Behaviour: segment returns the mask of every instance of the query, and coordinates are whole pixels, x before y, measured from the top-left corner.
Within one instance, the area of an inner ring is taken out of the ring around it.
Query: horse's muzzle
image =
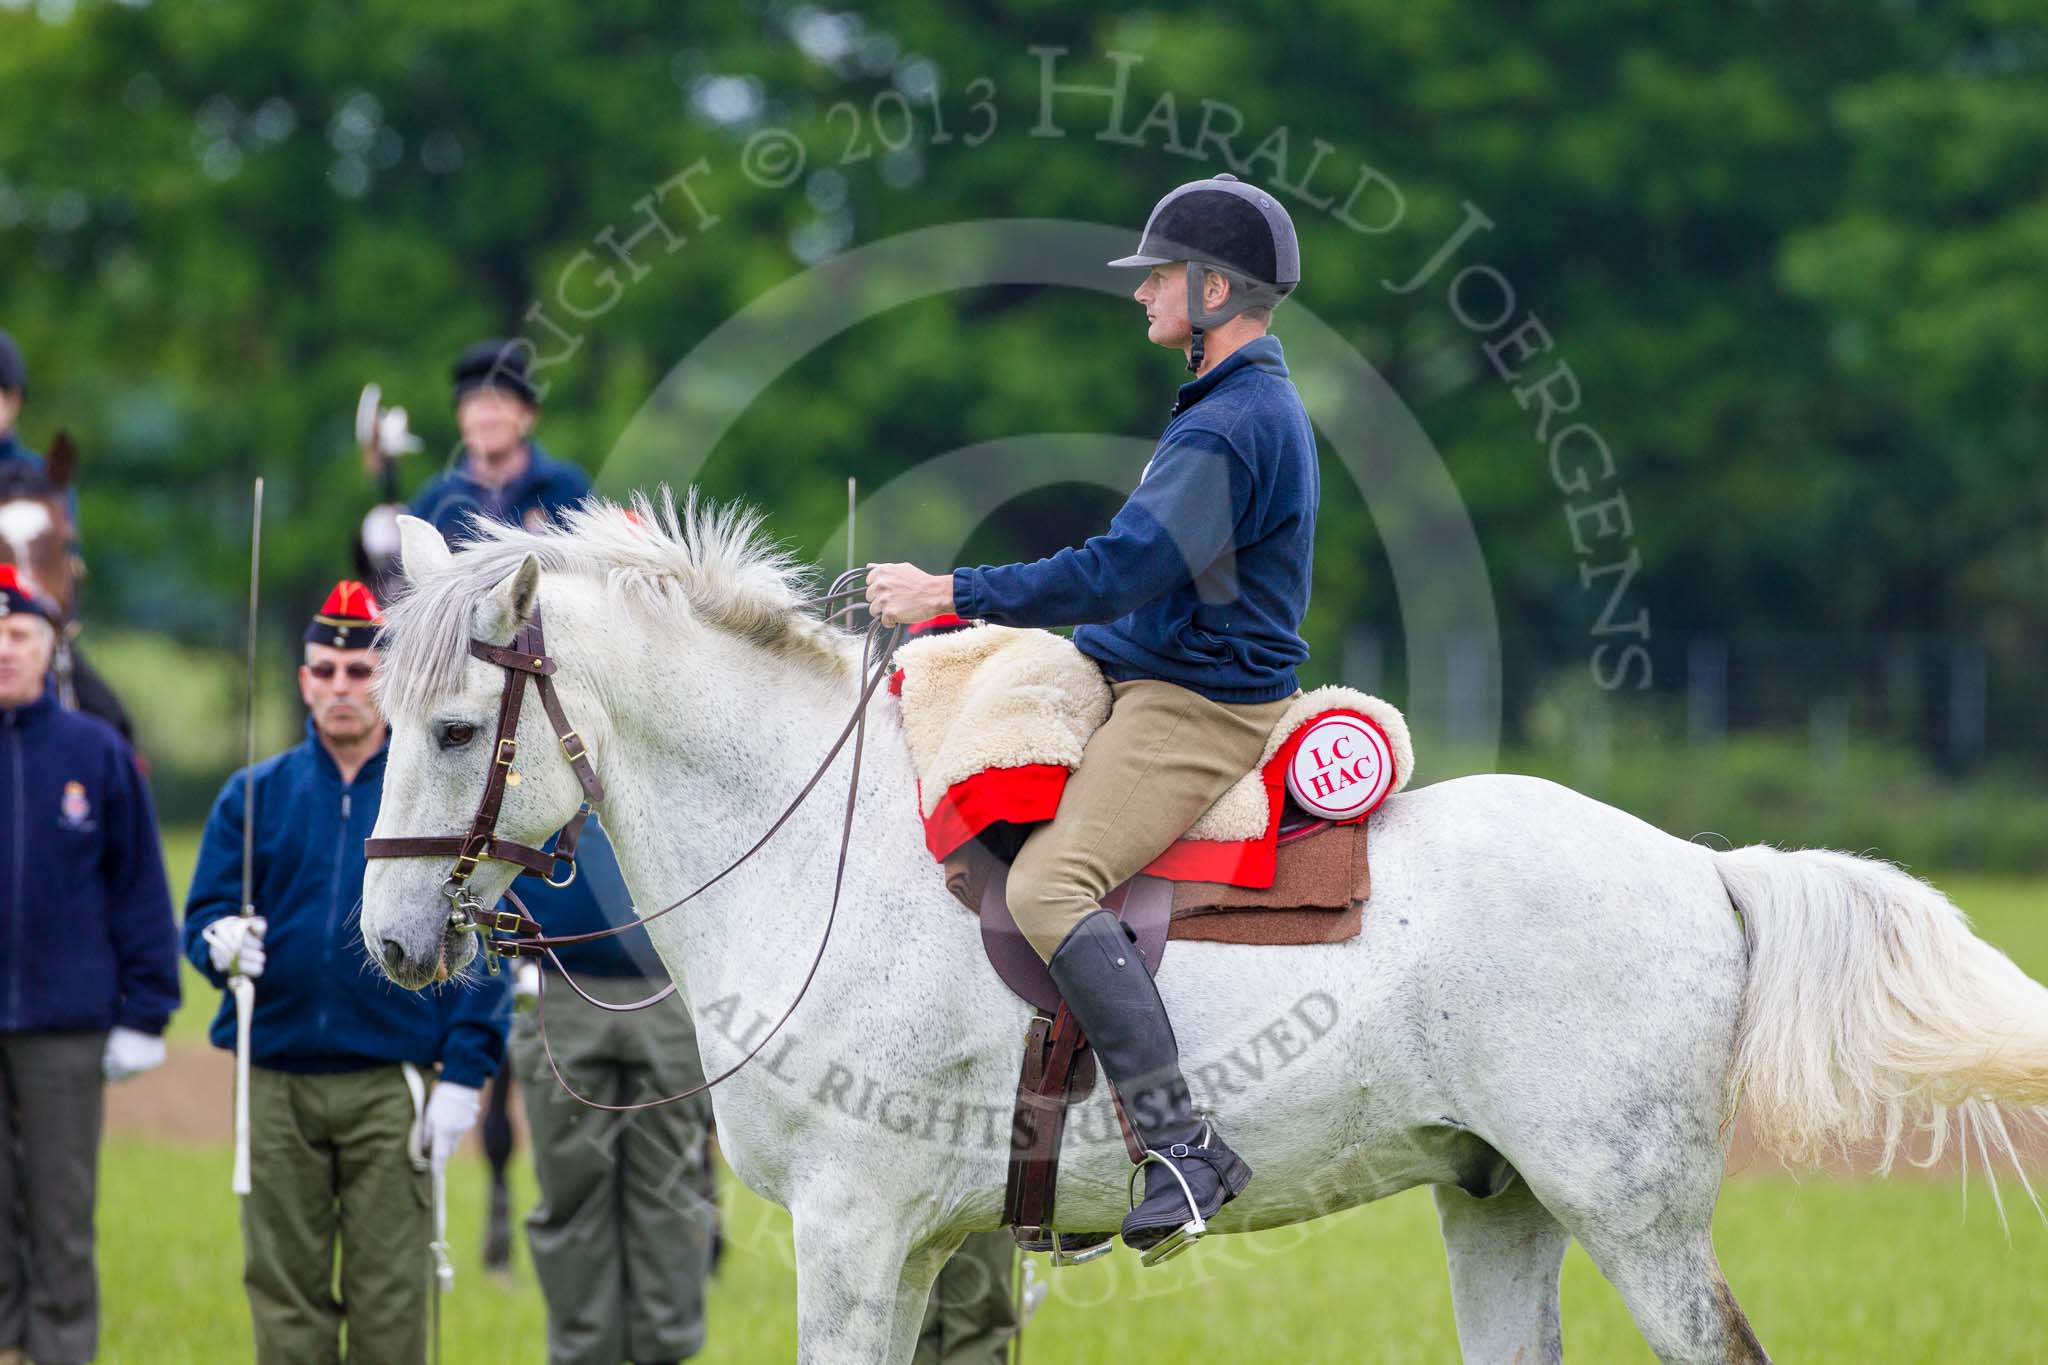
[[[384,936],[376,946],[379,966],[391,980],[405,989],[417,991],[454,975],[474,959],[478,951],[474,934],[462,931],[452,923],[445,923],[426,951],[420,952],[399,939]]]

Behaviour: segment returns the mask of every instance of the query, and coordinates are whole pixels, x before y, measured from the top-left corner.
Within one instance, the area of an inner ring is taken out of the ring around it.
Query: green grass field
[[[1811,1177],[1800,1182],[1775,1171],[1742,1174],[1725,1187],[1716,1238],[1732,1286],[1777,1360],[1801,1362],[2027,1362],[2048,1360],[2048,1226],[2005,1181],[2010,1229],[2002,1228],[1984,1184],[1913,1175],[1884,1182]],[[1187,1361],[1438,1362],[1457,1358],[1441,1245],[1427,1193],[1415,1192],[1302,1227],[1209,1242],[1170,1266],[1141,1273],[1132,1256],[1051,1273],[1052,1294],[1027,1333],[1026,1360],[1045,1362]],[[250,1359],[235,1200],[227,1193],[228,1149],[168,1145],[117,1133],[104,1150],[100,1220],[104,1360],[113,1365],[225,1365]],[[710,1296],[708,1361],[769,1362],[794,1358],[794,1292],[788,1217],[727,1179],[723,1188],[731,1249]],[[497,1283],[477,1270],[485,1173],[480,1160],[464,1157],[451,1177],[451,1226],[459,1278],[444,1315],[448,1363],[543,1361],[542,1305],[521,1252],[512,1281]],[[2048,888],[2028,881],[1936,878],[1991,938],[2038,978],[2048,979]],[[1650,1360],[1616,1294],[1575,1246],[1565,1267],[1566,1359],[1600,1363]],[[195,973],[174,1037],[197,1038],[216,996]],[[170,840],[173,876],[180,881],[191,862],[190,836]],[[531,1204],[531,1172],[518,1164],[518,1207]]]
[[[1782,1362],[1983,1364],[2048,1360],[2048,1313],[2040,1293],[2048,1267],[2048,1230],[2031,1211],[2013,1208],[2009,1240],[1979,1185],[1966,1205],[1956,1182],[1918,1179],[1882,1183],[1750,1176],[1729,1182],[1716,1235],[1729,1278],[1765,1343]],[[1052,1294],[1027,1332],[1026,1359],[1047,1362],[1444,1362],[1457,1356],[1443,1257],[1427,1193],[1417,1191],[1296,1229],[1212,1240],[1168,1266],[1141,1272],[1133,1256],[1052,1272]],[[229,1153],[114,1138],[105,1150],[100,1228],[107,1365],[227,1365],[250,1358],[235,1200],[227,1193]],[[794,1358],[794,1287],[787,1215],[725,1180],[730,1250],[710,1295],[708,1362],[777,1362]],[[451,1178],[451,1228],[458,1268],[456,1291],[445,1301],[446,1360],[452,1365],[542,1362],[542,1305],[521,1249],[513,1281],[500,1284],[477,1270],[485,1172],[479,1159],[461,1160]],[[1594,1362],[1650,1361],[1619,1299],[1576,1246],[1567,1261],[1564,1295],[1567,1360]],[[531,1173],[519,1166],[519,1206],[531,1203]]]

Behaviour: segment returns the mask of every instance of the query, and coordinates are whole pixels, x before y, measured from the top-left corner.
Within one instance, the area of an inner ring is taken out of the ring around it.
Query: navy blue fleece
[[[1242,347],[1206,374],[1182,386],[1171,419],[1136,489],[1104,534],[1033,563],[955,569],[952,588],[958,615],[1014,626],[1077,626],[1073,639],[1114,681],[1161,678],[1223,702],[1250,703],[1282,699],[1298,689],[1295,667],[1308,657],[1299,629],[1310,595],[1319,478],[1313,429],[1288,373],[1279,341],[1269,335]]]
[[[480,1087],[498,1071],[511,1021],[510,975],[481,972],[419,992],[403,990],[369,962],[357,922],[366,864],[364,846],[379,813],[387,752],[381,749],[347,782],[308,724],[304,742],[255,766],[254,897],[256,911],[267,918],[265,971],[256,981],[251,1056],[263,1068],[313,1074],[353,1070],[387,1062],[441,1063],[443,1078],[460,1085]],[[203,930],[214,920],[240,911],[245,775],[237,772],[224,786],[207,821],[187,902],[183,936],[188,959],[217,987],[227,979],[213,967]],[[217,1048],[234,1049],[236,1017],[232,996],[224,994],[209,1035]]]
[[[0,861],[0,1033],[123,1027],[158,1035],[180,1002],[176,930],[151,799],[128,745],[111,726],[93,716],[60,709],[51,683],[38,699],[0,712]]]

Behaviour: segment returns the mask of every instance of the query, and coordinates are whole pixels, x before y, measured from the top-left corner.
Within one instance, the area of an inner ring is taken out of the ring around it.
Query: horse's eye
[[[459,748],[469,744],[474,737],[476,729],[472,724],[458,722],[446,722],[437,727],[437,741],[443,750]]]

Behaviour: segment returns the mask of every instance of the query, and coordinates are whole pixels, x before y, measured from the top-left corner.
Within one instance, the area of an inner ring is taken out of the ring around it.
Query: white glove
[[[434,1165],[443,1168],[463,1138],[475,1124],[480,1106],[480,1093],[478,1089],[444,1081],[435,1082],[423,1111],[422,1121],[425,1131],[427,1152]]]
[[[119,1082],[160,1065],[166,1060],[166,1045],[161,1037],[116,1025],[109,1033],[103,1056],[103,1072],[108,1080]]]
[[[253,980],[261,976],[267,960],[262,940],[268,922],[261,916],[226,915],[211,922],[202,931],[202,938],[209,945],[211,961],[216,971],[230,976],[238,974]]]

